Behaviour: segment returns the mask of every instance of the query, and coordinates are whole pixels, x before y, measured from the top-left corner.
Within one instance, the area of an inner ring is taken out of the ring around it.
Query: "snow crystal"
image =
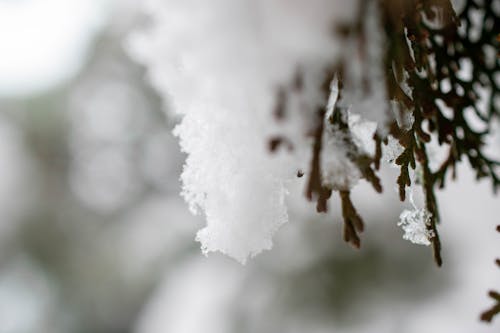
[[[397,225],[401,227],[404,232],[403,239],[408,240],[415,244],[425,245],[427,246],[431,244],[431,240],[434,236],[434,232],[430,229],[432,214],[425,207],[420,209],[415,202],[415,196],[419,194],[420,203],[425,200],[422,186],[418,184],[417,178],[420,176],[418,171],[416,170],[411,176],[412,180],[412,184],[407,190],[407,195],[413,208],[412,210],[406,209],[400,214],[400,219]]]
[[[398,224],[404,231],[403,239],[408,240],[415,244],[425,245],[428,246],[431,244],[430,239],[434,237],[433,231],[428,229],[428,227],[430,224],[432,215],[427,209],[423,208],[420,209],[416,208],[412,210],[405,209],[401,214]]]

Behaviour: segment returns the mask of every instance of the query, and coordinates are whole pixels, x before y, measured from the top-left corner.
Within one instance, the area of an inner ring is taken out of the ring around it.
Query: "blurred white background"
[[[494,232],[499,219],[500,198],[493,196],[488,182],[477,183],[465,164],[458,171],[459,179],[439,195],[443,223],[440,227],[445,265],[439,269],[434,267],[430,250],[404,241],[396,224],[401,207],[392,188],[394,173],[387,169],[384,196],[377,195],[366,185],[356,189],[353,197],[367,223],[362,250],[354,251],[343,243],[337,206],[331,216],[318,216],[298,188],[290,197],[291,222],[279,231],[274,248],[243,266],[221,255],[203,256],[193,238],[204,221],[190,215],[179,195],[179,176],[184,158],[170,132],[176,120],[167,118],[158,97],[145,81],[143,69],[128,58],[123,48],[129,31],[146,20],[137,13],[137,2],[129,0],[0,0],[0,333],[57,332],[211,333],[278,332],[395,332],[498,332],[500,320],[489,325],[479,322],[479,313],[490,305],[486,290],[500,287],[500,273],[493,261],[500,253],[500,235]]]

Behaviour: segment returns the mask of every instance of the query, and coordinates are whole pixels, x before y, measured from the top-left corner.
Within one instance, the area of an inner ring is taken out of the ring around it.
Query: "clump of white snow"
[[[289,128],[276,120],[273,114],[278,88],[287,86],[299,70],[303,72],[304,86],[301,91],[296,91],[290,96],[291,112],[301,112],[300,116],[291,114],[290,119],[306,119],[326,102],[319,89],[324,79],[323,70],[336,61],[342,48],[332,30],[334,23],[350,21],[356,14],[357,1],[327,0],[186,0],[178,1],[146,0],[143,8],[152,21],[144,29],[131,36],[129,48],[133,57],[146,66],[148,75],[153,85],[165,100],[182,119],[175,132],[187,157],[182,177],[183,187],[182,193],[192,211],[206,215],[207,226],[196,234],[204,252],[220,251],[242,262],[263,250],[271,248],[273,233],[288,220],[285,202],[286,186],[308,158],[300,155],[308,145],[305,135],[310,128],[302,121],[292,121],[294,128]],[[290,136],[295,156],[278,151],[274,155],[269,152],[268,141],[275,133],[283,133]]]

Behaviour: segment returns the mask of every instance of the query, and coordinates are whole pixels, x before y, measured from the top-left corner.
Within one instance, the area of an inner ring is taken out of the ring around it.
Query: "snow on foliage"
[[[366,154],[373,155],[375,149],[372,138],[377,128],[377,123],[362,119],[361,116],[348,111],[347,117],[344,121],[348,124],[349,132],[338,131],[338,126],[328,127],[323,134],[323,148],[325,153],[322,156],[322,182],[324,186],[334,190],[349,190],[353,188],[363,176],[355,164],[349,157],[349,149],[344,142],[349,139],[345,136],[352,134],[352,138],[357,149]],[[326,120],[331,117],[334,111],[334,107],[339,103],[338,98],[338,81],[335,79],[330,86],[330,94],[327,105],[327,111],[325,115]],[[351,105],[341,106],[350,109]]]
[[[403,239],[410,241],[415,244],[424,245],[428,246],[432,244],[430,240],[434,237],[434,232],[430,229],[431,223],[432,213],[425,208],[419,208],[415,201],[414,196],[417,191],[423,192],[422,186],[423,180],[421,168],[418,166],[415,171],[411,171],[411,186],[405,191],[407,192],[412,209],[404,209],[401,213],[397,225],[401,227],[404,232]],[[397,167],[395,160],[403,152],[403,148],[395,138],[390,135],[387,138],[388,140],[383,153],[384,159],[393,167]]]
[[[383,153],[384,160],[386,161],[392,166],[397,168],[398,167],[395,161],[401,154],[404,150],[404,149],[398,141],[397,139],[390,135],[388,135],[387,138],[387,144],[384,146]]]
[[[299,169],[307,168],[309,142],[303,139],[310,129],[307,115],[326,102],[318,92],[323,79],[322,69],[338,56],[342,48],[332,31],[332,25],[335,20],[349,20],[355,16],[355,0],[349,5],[340,0],[268,0],[264,1],[246,0],[192,0],[174,1],[153,0],[145,2],[144,8],[151,21],[147,27],[131,36],[129,48],[134,58],[146,65],[151,82],[172,108],[182,118],[175,131],[183,151],[187,153],[186,163],[181,177],[183,184],[182,194],[195,214],[204,213],[208,225],[197,233],[197,238],[204,252],[220,251],[242,262],[263,250],[271,248],[273,233],[288,220],[285,202],[286,184],[292,180]],[[273,113],[277,91],[292,82],[295,74],[303,69],[303,90],[290,93],[289,100],[290,119],[282,123],[275,121]],[[278,133],[288,136],[291,153],[278,152],[270,154],[267,140]]]

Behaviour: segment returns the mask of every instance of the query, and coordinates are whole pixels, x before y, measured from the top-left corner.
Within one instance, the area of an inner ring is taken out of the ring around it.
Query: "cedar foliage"
[[[398,139],[404,150],[396,160],[396,164],[400,166],[400,174],[397,181],[401,201],[405,200],[406,193],[405,188],[411,185],[409,170],[420,166],[423,174],[422,178],[427,210],[432,214],[430,228],[435,235],[432,239],[435,260],[439,267],[442,263],[438,230],[439,214],[435,188],[444,188],[448,173],[455,179],[457,164],[465,158],[475,171],[477,178],[490,178],[495,193],[500,182],[498,171],[499,162],[487,157],[484,151],[485,138],[490,132],[492,123],[500,114],[494,99],[500,98],[498,84],[494,76],[499,74],[499,48],[500,16],[495,11],[493,1],[466,0],[462,12],[456,14],[449,0],[410,0],[404,1],[378,0],[382,23],[388,44],[385,53],[385,82],[390,100],[397,102],[403,117],[409,114],[415,119],[410,129],[402,128],[394,120],[388,125],[389,133]],[[366,180],[371,183],[377,192],[383,191],[376,173],[380,164],[381,146],[387,140],[375,134],[376,153],[374,158],[358,153],[349,139],[345,108],[336,107],[328,122],[323,121],[325,110],[318,110],[318,122],[314,137],[313,156],[306,197],[311,199],[315,192],[318,202],[318,211],[326,211],[326,203],[332,191],[321,185],[320,158],[322,133],[326,126],[332,126],[335,131],[346,132],[347,146],[353,148],[349,157],[359,169]],[[353,228],[350,221],[356,221],[362,227],[362,222],[348,196],[341,194],[343,207],[352,207],[343,211],[346,225],[346,241],[352,241],[353,245],[359,246],[359,239],[356,230],[361,231],[363,227]],[[364,34],[365,8],[370,0],[363,0],[358,19],[354,25],[337,27],[337,33],[358,39],[362,51],[365,38]],[[435,135],[440,145],[448,145],[447,156],[436,172],[429,168],[429,159],[426,148],[431,139],[431,134]],[[328,83],[335,77],[340,80],[339,89],[341,91],[343,67],[350,64],[341,63],[332,66],[323,89],[328,95]],[[481,89],[489,90],[485,110],[480,110],[478,104]],[[471,16],[479,13],[484,14],[481,28],[473,25]],[[475,130],[470,119],[470,112],[484,125],[482,130]],[[471,79],[467,81],[458,73],[470,65]],[[404,80],[409,87],[412,95],[407,95],[400,86]],[[491,52],[495,52],[491,61]]]
[[[389,100],[397,103],[401,119],[409,116],[415,119],[409,129],[399,125],[395,119],[385,125],[391,135],[397,139],[404,149],[395,161],[401,170],[397,181],[401,201],[405,201],[406,187],[411,185],[410,170],[419,167],[422,173],[421,181],[425,196],[425,207],[431,214],[431,223],[427,226],[434,236],[431,238],[435,263],[442,266],[441,245],[437,226],[440,221],[435,189],[444,187],[449,176],[456,178],[456,165],[466,159],[475,172],[477,179],[489,178],[495,194],[500,183],[498,171],[499,162],[488,157],[484,152],[486,136],[491,132],[493,122],[498,120],[500,113],[498,108],[500,64],[500,6],[492,0],[464,0],[460,11],[456,13],[449,0],[361,0],[357,20],[352,24],[335,26],[335,33],[344,38],[356,39],[363,57],[367,37],[364,25],[369,14],[367,7],[375,2],[379,10],[379,17],[387,43],[384,56],[384,66],[385,84]],[[326,109],[317,109],[316,126],[313,134],[312,157],[306,192],[307,199],[317,199],[317,212],[326,212],[333,190],[322,185],[321,172],[322,136],[327,127],[343,135],[346,145],[351,148],[348,157],[359,169],[364,178],[379,192],[383,190],[377,174],[380,164],[382,144],[387,144],[387,138],[374,134],[376,149],[374,158],[358,152],[352,142],[347,123],[347,110],[337,103],[330,118],[325,120]],[[359,249],[361,242],[359,233],[363,231],[363,221],[352,202],[348,190],[339,189],[344,223],[344,240]],[[323,87],[324,95],[328,98],[330,82],[336,78],[339,82],[339,101],[341,101],[344,70],[349,64],[347,58],[335,63],[328,69]],[[436,137],[439,144],[447,146],[447,156],[437,170],[430,170],[427,148],[432,136]],[[482,320],[489,321],[500,312],[500,295],[496,292],[489,292],[498,304],[481,316]],[[282,117],[286,99],[284,93],[280,91],[277,116]],[[401,87],[403,82],[411,90],[410,94]],[[364,80],[364,89],[369,90],[368,80]],[[470,72],[470,77],[463,77],[464,70]],[[274,148],[285,140],[272,143]],[[482,18],[479,25],[473,16]],[[486,108],[480,108],[479,103],[481,99]],[[482,124],[481,130],[477,130],[477,122]]]

